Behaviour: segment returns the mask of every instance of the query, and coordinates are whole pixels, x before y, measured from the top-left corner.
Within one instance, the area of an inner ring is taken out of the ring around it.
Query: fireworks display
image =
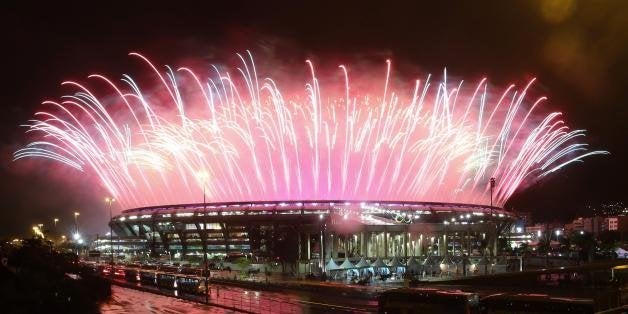
[[[242,63],[229,71],[210,66],[207,79],[185,67],[159,69],[140,54],[130,53],[147,65],[155,77],[151,84],[141,84],[126,74],[119,83],[100,75],[90,75],[90,88],[75,82],[63,82],[75,91],[57,101],[44,101],[43,108],[25,126],[32,142],[14,153],[14,159],[47,158],[85,174],[96,176],[105,188],[125,207],[200,202],[204,192],[209,201],[237,201],[313,199],[428,201],[488,204],[489,178],[495,178],[494,203],[502,206],[515,191],[585,157],[608,152],[590,150],[578,139],[584,136],[584,130],[571,130],[564,123],[559,112],[543,113],[541,109],[545,96],[530,100],[527,95],[534,79],[521,90],[512,85],[499,94],[489,92],[486,78],[468,88],[461,82],[448,82],[445,71],[440,81],[425,77],[404,93],[395,91],[391,78],[391,62],[383,64],[380,77],[359,84],[378,87],[353,90],[348,69],[341,65],[337,71],[344,84],[325,89],[325,81],[317,77],[314,65],[309,61],[303,66],[311,73],[301,88],[282,90],[276,81],[259,75],[250,53],[238,55]]]

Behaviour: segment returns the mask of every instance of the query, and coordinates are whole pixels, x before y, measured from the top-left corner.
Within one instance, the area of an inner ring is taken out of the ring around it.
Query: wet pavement
[[[175,290],[166,290],[151,286],[142,286],[138,284],[132,288],[126,288],[113,284],[112,289],[112,298],[101,307],[102,313],[234,313],[238,312],[253,313],[374,313],[377,308],[377,301],[373,299],[364,299],[348,298],[340,294],[319,293],[303,291],[287,292],[276,292],[256,290],[238,287],[212,284],[210,288],[209,301],[210,305],[203,304],[205,296],[189,295],[181,295]],[[134,289],[146,289],[154,292],[142,292]],[[130,285],[126,282],[115,280],[119,284]],[[177,298],[183,298],[188,300],[182,300]]]
[[[174,298],[136,290],[113,285],[112,288],[112,297],[106,302],[101,305],[100,310],[102,314],[121,314],[134,313],[138,314],[149,313],[166,313],[170,314],[185,313],[195,314],[198,313],[238,313],[240,312],[230,311],[223,308],[213,307],[194,302],[181,300]]]

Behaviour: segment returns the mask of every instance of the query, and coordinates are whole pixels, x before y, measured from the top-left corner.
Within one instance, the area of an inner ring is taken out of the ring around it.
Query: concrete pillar
[[[492,254],[493,256],[497,256],[498,250],[498,237],[496,233],[495,232],[491,239],[492,245]]]
[[[337,259],[338,248],[337,244],[338,240],[338,236],[332,233],[331,235],[330,233],[330,257],[336,259]]]
[[[383,236],[384,240],[383,238],[384,254],[384,258],[387,258],[388,256],[388,232],[386,231],[384,231]]]
[[[301,260],[303,255],[302,254],[302,248],[303,250],[302,241],[302,237],[300,232],[298,232],[298,258],[299,262]]]
[[[404,232],[403,237],[403,254],[405,259],[407,259],[408,255],[408,245],[410,238],[409,232]]]
[[[311,235],[310,233],[306,233],[306,257],[308,261],[308,263],[311,259]]]
[[[369,235],[369,236],[371,240],[369,244],[368,251],[368,256],[372,257],[377,256],[377,247],[378,243],[377,234],[372,232]]]
[[[366,257],[367,255],[367,242],[366,244],[367,238],[364,231],[363,231],[361,232],[360,233],[360,255]]]
[[[325,238],[324,231],[321,231],[320,234],[320,240],[319,238],[320,244],[320,251],[319,253],[320,265],[319,265],[322,270],[325,271],[324,267],[325,265],[326,256],[325,247]]]
[[[447,254],[447,234],[446,232],[440,237],[439,242],[439,255],[442,256],[446,256]]]
[[[370,255],[371,257],[375,257],[379,256],[379,242],[380,240],[378,236],[378,233],[371,233],[373,242],[371,245],[371,251]]]
[[[329,233],[330,232],[324,232],[322,235],[322,243],[324,243],[323,248],[324,246],[324,262],[326,263],[332,255],[332,249],[333,247],[331,243],[331,237]]]

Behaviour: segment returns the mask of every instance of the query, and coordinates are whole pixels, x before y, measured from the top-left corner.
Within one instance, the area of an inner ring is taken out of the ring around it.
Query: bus
[[[144,285],[156,285],[157,280],[156,282],[157,276],[156,278],[156,273],[152,272],[141,271],[140,274],[140,282]]]
[[[158,273],[157,276],[157,286],[168,289],[175,289],[175,279],[176,279],[175,275],[170,274],[166,273]]]
[[[177,286],[177,290],[181,292],[192,294],[203,294],[205,290],[204,280],[192,277],[176,277]]]

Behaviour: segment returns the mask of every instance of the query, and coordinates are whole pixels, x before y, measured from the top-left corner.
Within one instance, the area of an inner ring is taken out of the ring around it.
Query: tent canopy
[[[425,260],[423,261],[423,265],[428,266],[432,265],[434,264],[434,260],[433,256],[427,256]]]
[[[362,257],[359,261],[355,266],[357,268],[366,268],[371,267],[370,263],[367,261],[366,261],[365,257]]]
[[[421,268],[421,266],[414,257],[410,257],[407,262],[406,264],[406,268],[410,271],[415,270],[415,271],[419,271]]]
[[[450,266],[448,265],[455,265],[455,264],[452,259],[448,256],[445,256],[442,260],[440,264],[446,265]]]
[[[350,262],[348,258],[346,258],[343,263],[339,266],[338,265],[338,269],[342,270],[355,269],[356,267]]]
[[[416,266],[420,265],[414,257],[410,257],[407,262],[406,265],[407,267]]]
[[[338,266],[333,259],[334,258],[330,258],[330,259],[326,265],[326,269],[327,271],[338,270],[339,268]]]
[[[405,265],[401,263],[397,257],[393,257],[393,259],[389,262],[388,266],[391,267],[405,267]]]
[[[379,268],[383,267],[387,267],[387,266],[382,260],[379,256],[371,265],[373,267]]]

